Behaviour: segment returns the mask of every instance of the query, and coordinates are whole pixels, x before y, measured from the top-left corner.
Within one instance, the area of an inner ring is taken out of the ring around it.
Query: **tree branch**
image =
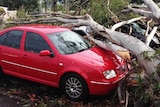
[[[152,13],[153,12],[143,10],[143,9],[132,8],[131,6],[128,6],[128,9],[132,11],[133,11],[133,12],[138,14],[149,18],[153,18],[154,17]]]
[[[149,45],[156,32],[158,28],[159,27],[154,27],[150,34],[149,34],[146,39],[146,43],[149,47]]]
[[[140,20],[146,18],[144,17],[137,17],[139,18],[134,18],[129,20],[120,22],[112,26],[111,30],[115,30],[120,27],[126,24],[132,23],[132,22]]]
[[[153,0],[143,0],[143,1],[148,7],[150,11],[144,10],[142,8],[138,9],[137,8],[133,8],[130,6],[128,6],[128,9],[138,14],[146,17],[152,19],[156,22],[160,23],[160,9],[155,3]]]
[[[160,16],[160,10],[158,6],[157,6],[155,2],[152,1],[154,0],[143,0],[143,1],[148,7],[152,13],[154,17],[158,18],[159,20]]]

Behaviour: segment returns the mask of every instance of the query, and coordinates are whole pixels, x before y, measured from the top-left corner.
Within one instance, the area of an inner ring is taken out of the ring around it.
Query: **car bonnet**
[[[68,55],[71,57],[72,61],[73,59],[83,64],[89,65],[90,66],[95,67],[99,69],[109,69],[116,68],[118,64],[118,60],[115,55],[115,54],[110,51],[107,51],[102,49],[98,47],[93,47],[95,48],[91,48],[91,49],[76,53],[77,54]]]

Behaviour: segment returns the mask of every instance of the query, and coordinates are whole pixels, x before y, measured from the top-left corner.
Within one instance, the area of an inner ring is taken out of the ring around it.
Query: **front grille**
[[[123,64],[122,66],[117,67],[117,69],[116,69],[120,75],[121,74],[122,74],[126,71],[128,71],[128,67],[127,64]]]

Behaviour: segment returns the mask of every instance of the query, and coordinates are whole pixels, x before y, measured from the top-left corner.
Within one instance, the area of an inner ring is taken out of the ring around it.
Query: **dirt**
[[[112,94],[105,96],[100,96],[102,97],[97,96],[93,96],[89,99],[85,99],[87,100],[84,102],[74,102],[67,99],[64,96],[59,89],[40,84],[35,83],[30,81],[28,81],[10,76],[6,76],[6,75],[0,78],[0,107],[119,107],[123,106],[119,104],[117,97],[113,92]]]
[[[10,97],[9,96],[0,94],[0,107],[21,107],[21,105],[19,105],[19,101],[20,102],[18,99]]]

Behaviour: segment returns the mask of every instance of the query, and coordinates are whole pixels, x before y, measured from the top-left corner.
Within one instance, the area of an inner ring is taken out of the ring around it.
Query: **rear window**
[[[10,31],[1,35],[0,38],[0,44],[6,46],[15,48],[19,49],[20,47],[20,43],[22,38],[23,32],[24,31],[14,30],[12,31]]]

